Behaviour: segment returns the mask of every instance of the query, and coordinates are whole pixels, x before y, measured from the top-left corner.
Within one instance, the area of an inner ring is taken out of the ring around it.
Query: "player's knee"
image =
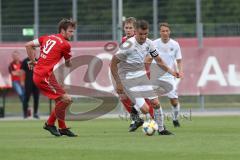
[[[145,102],[142,107],[140,109],[143,114],[145,114],[149,113],[149,108]]]
[[[72,98],[68,95],[64,95],[63,94],[62,99],[64,102],[64,103],[68,104],[68,105],[72,103]]]
[[[66,100],[66,102],[69,106],[72,102],[72,101],[71,97],[68,97]]]
[[[152,101],[151,99],[151,104],[153,108],[157,109],[160,108],[160,104],[158,99],[153,99]]]

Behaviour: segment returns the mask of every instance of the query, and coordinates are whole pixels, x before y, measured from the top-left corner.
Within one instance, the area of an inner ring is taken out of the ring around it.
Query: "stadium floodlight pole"
[[[158,35],[158,0],[153,0],[153,38],[156,39],[157,39]]]
[[[122,14],[123,16],[122,12],[123,12],[122,0],[118,0],[118,42],[121,43],[122,31],[123,22],[122,21]]]
[[[73,20],[77,22],[77,7],[78,9],[77,5],[78,7],[77,0],[72,0],[72,14]],[[78,27],[76,27],[73,38],[74,41],[77,41],[77,37],[78,33],[77,30],[78,32],[77,28]]]
[[[203,25],[201,21],[201,0],[196,0],[196,25],[197,29],[196,27],[198,42],[198,47],[201,48],[203,47]]]
[[[39,0],[34,0],[34,38],[38,38],[39,34]]]
[[[199,48],[203,48],[203,25],[201,21],[201,0],[196,0],[196,25],[197,29],[196,27],[198,42],[198,46]],[[200,107],[202,111],[203,110],[205,109],[205,99],[204,95],[200,94],[199,98],[200,100],[199,99],[200,103]]]
[[[112,0],[112,40],[115,41],[117,40],[117,34],[116,30],[117,26],[117,12],[116,14],[117,6],[117,0]]]

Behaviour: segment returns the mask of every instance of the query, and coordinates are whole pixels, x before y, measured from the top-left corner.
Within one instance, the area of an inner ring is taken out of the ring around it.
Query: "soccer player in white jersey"
[[[129,132],[133,132],[143,124],[144,120],[139,116],[139,112],[135,109],[134,104],[131,100],[131,99],[126,96],[122,97],[119,97],[123,105],[126,110],[130,114],[130,118],[132,121],[129,127]],[[136,19],[133,17],[128,17],[124,22],[124,29],[125,35],[126,36],[122,37],[122,43],[126,42],[127,40],[135,35],[135,29]],[[149,99],[145,99],[146,103],[150,106],[149,111],[151,116],[153,117],[153,109],[151,106],[150,100]]]
[[[178,78],[178,73],[166,66],[158,54],[151,40],[147,38],[149,31],[149,25],[147,21],[143,20],[138,20],[136,23],[136,34],[134,37],[130,38],[121,46],[117,52],[113,57],[111,63],[111,72],[114,79],[116,83],[116,90],[119,95],[127,95],[135,103],[135,107],[148,117],[149,117],[149,107],[143,98],[147,98],[151,99],[152,106],[154,107],[154,119],[158,125],[159,129],[158,131],[159,135],[171,135],[172,133],[164,128],[164,122],[163,112],[158,99],[154,91],[148,78],[147,78],[144,61],[147,55],[151,55],[162,69],[172,75]]]
[[[180,46],[178,42],[170,38],[170,34],[171,32],[170,27],[168,23],[160,23],[159,28],[160,34],[160,38],[157,39],[153,42],[160,56],[166,64],[167,66],[173,70],[177,70],[179,74],[179,78],[183,78],[183,77],[182,56]],[[180,109],[180,104],[178,98],[177,88],[176,83],[176,78],[172,75],[168,73],[165,73],[164,75],[159,78],[159,80],[166,81],[172,84],[173,88],[173,90],[167,94],[168,97],[172,106],[172,113],[173,123],[174,127],[180,127],[180,124],[178,120],[178,117]]]

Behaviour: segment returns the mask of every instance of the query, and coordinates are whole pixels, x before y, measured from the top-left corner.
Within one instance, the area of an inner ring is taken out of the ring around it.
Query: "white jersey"
[[[180,47],[178,42],[172,39],[168,39],[170,40],[166,43],[162,42],[161,38],[154,40],[153,43],[156,48],[159,55],[163,60],[167,66],[173,70],[175,70],[175,68],[176,60],[181,59],[182,59],[182,56]],[[157,63],[154,61],[153,59],[153,63]],[[169,73],[166,74],[170,75]]]
[[[129,79],[136,78],[142,76],[147,73],[146,72],[144,62],[146,56],[150,54],[150,55],[154,57],[158,56],[158,54],[155,47],[154,48],[153,42],[149,39],[147,38],[145,42],[146,43],[140,44],[138,43],[135,37],[131,37],[124,43],[120,47],[116,54],[117,58],[120,59],[120,63],[118,65],[118,73],[121,79]]]
[[[166,43],[163,43],[161,39],[157,39],[153,42],[159,54],[159,55],[163,60],[167,66],[173,70],[175,70],[175,68],[176,60],[181,59],[182,59],[181,50],[179,44],[175,40],[171,39]],[[161,76],[158,78],[159,80],[167,82],[171,84],[173,88],[173,90],[166,95],[170,98],[178,98],[177,89],[177,83],[175,77],[168,73],[166,73],[162,76]]]

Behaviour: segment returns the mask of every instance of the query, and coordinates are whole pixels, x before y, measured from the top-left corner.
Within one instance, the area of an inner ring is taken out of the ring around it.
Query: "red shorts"
[[[40,90],[44,95],[51,99],[56,99],[66,93],[65,92],[63,89],[58,83],[54,75],[52,73],[51,76],[42,76],[35,74],[33,76],[33,80],[35,84]]]

